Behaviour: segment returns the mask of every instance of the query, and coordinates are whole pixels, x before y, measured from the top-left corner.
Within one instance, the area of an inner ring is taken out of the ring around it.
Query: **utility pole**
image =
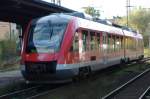
[[[126,3],[126,9],[127,13],[126,11],[127,15],[127,20],[126,18],[127,22],[127,28],[129,25],[129,21],[130,9],[131,7],[135,7],[130,5],[130,0],[127,0]]]
[[[127,23],[126,26],[127,24],[127,28],[128,27],[128,0],[126,1],[126,5],[127,17],[126,21],[127,21],[126,23]]]

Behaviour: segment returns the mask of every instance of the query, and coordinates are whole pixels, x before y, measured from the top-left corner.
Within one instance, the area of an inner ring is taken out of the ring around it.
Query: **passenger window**
[[[71,47],[70,51],[77,52],[79,51],[79,35],[77,31],[74,36],[73,43]]]
[[[96,45],[97,49],[100,49],[100,33],[97,33],[97,41]]]
[[[108,53],[111,53],[112,51],[111,39],[111,35],[109,33],[108,38]]]
[[[115,46],[116,39],[114,35],[112,37],[112,50],[115,51],[116,49],[116,44]]]
[[[115,47],[116,45],[116,51],[119,51],[120,49],[120,39],[118,35],[116,38]]]
[[[95,40],[96,42],[95,37],[95,33],[94,32],[90,32],[90,35],[91,39],[90,44],[91,50],[95,50],[96,46],[96,45],[95,42],[96,44]]]
[[[86,51],[88,48],[88,31],[83,30],[82,33],[82,39],[83,43],[82,41],[83,47],[83,51]]]
[[[128,39],[129,38],[125,37],[125,48],[128,49]]]
[[[125,48],[124,47],[124,40],[122,36],[121,38],[121,49]]]
[[[106,51],[107,51],[107,35],[104,31],[103,33],[103,50]]]
[[[77,31],[75,34],[73,46],[73,51],[79,51],[79,35]]]

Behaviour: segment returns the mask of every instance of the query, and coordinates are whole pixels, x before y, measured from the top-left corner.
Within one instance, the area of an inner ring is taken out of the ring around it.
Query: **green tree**
[[[148,47],[149,43],[150,28],[150,9],[149,9],[138,8],[134,9],[130,12],[129,17],[129,27],[133,28],[133,29],[137,30],[143,35],[144,39],[144,46],[147,47]],[[126,25],[127,21],[127,16],[125,16],[121,18],[116,21],[117,23],[122,25]]]
[[[92,7],[89,6],[87,7],[82,8],[84,9],[85,13],[90,15],[94,18],[98,18],[100,15],[100,11],[95,9],[96,8]]]
[[[140,9],[137,9],[133,10],[129,17],[130,19],[130,26],[131,26],[136,29],[137,29],[143,34],[145,34],[148,27],[148,25],[150,22],[150,10],[146,9],[138,8]]]
[[[146,34],[146,31],[148,27],[148,25],[150,22],[150,10],[141,8],[135,8],[137,9],[133,9],[130,13],[129,18],[129,27],[133,28],[133,29],[137,30],[144,35]],[[122,17],[122,18],[117,20],[117,23],[122,25],[126,25],[127,20],[126,17],[126,16]]]

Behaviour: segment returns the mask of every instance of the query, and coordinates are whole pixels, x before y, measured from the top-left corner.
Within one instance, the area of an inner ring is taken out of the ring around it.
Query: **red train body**
[[[115,27],[88,20],[68,15],[62,14],[54,14],[37,19],[31,21],[24,36],[23,40],[23,44],[21,54],[21,69],[22,73],[26,80],[33,82],[43,82],[60,81],[71,78],[78,75],[82,72],[87,73],[91,71],[94,71],[111,66],[115,64],[119,64],[121,62],[125,62],[142,58],[143,56],[143,38],[141,34]]]

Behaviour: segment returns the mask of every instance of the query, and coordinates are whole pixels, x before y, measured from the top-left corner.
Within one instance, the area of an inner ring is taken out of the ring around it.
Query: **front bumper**
[[[35,72],[36,73],[29,72],[27,71],[25,65],[21,65],[21,70],[22,74],[26,80],[33,82],[38,82],[36,83],[41,82],[54,82],[52,81],[56,82],[54,81],[60,81],[70,79],[74,76],[78,74],[78,69],[77,68],[71,69],[62,69],[64,68],[60,69],[56,69],[56,72],[52,73],[44,72],[39,73]]]

